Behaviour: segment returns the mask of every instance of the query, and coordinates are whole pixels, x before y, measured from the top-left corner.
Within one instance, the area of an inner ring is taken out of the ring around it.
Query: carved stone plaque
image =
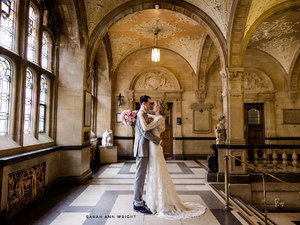
[[[211,110],[213,106],[211,104],[207,104],[195,103],[196,104],[192,104],[191,109],[193,109],[193,133],[210,133],[211,131]]]
[[[283,124],[300,124],[300,109],[283,109]]]
[[[8,174],[8,189],[7,204],[6,215],[8,219],[13,216],[19,211],[37,199],[44,195],[45,189],[45,173],[46,163],[44,162],[32,167]]]

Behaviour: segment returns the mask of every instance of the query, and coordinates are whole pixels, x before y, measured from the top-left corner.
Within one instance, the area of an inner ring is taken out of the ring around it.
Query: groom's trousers
[[[149,158],[147,157],[136,157],[136,169],[135,173],[134,192],[134,202],[135,206],[143,206],[144,204],[142,197],[143,193],[144,186],[146,173],[147,169],[148,162]]]

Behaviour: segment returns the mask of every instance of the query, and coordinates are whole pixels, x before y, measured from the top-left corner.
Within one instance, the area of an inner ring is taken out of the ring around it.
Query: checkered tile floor
[[[73,225],[90,224],[104,224],[108,225],[123,224],[129,225],[133,224],[142,225],[152,224],[177,225],[197,224],[214,225],[238,225],[243,224],[247,225],[251,223],[234,209],[225,210],[223,200],[209,184],[205,182],[206,173],[205,162],[198,160],[193,161],[189,160],[171,160],[167,161],[168,169],[180,198],[184,201],[192,201],[199,202],[207,207],[206,213],[199,217],[181,220],[169,220],[161,219],[153,215],[146,215],[134,212],[132,208],[133,194],[133,184],[135,168],[135,161],[129,161],[113,164],[103,166],[86,184],[74,187],[64,186],[57,187],[57,189],[50,192],[42,201],[35,204],[20,214],[13,222],[15,224],[50,224],[54,225],[69,224]],[[299,215],[292,219],[295,221],[299,220]],[[284,224],[295,224],[293,222]]]

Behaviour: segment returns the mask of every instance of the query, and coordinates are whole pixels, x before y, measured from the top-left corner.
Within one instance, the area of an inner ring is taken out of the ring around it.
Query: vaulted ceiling
[[[220,29],[225,38],[228,30],[229,18],[233,1],[233,0],[187,0],[186,2],[190,3],[190,4],[194,5],[200,9],[213,19]],[[115,8],[130,0],[85,0],[85,6],[86,10],[89,35],[91,35],[93,31],[99,22],[111,11]]]
[[[115,23],[108,31],[110,39],[113,59],[113,69],[115,69],[124,58],[131,53],[140,49],[154,46],[154,32],[157,28],[159,30],[158,37],[158,44],[160,48],[164,48],[172,50],[186,59],[195,71],[197,70],[197,66],[201,40],[206,36],[206,32],[197,22],[182,14],[168,10],[158,9],[151,9],[138,12],[129,15]]]
[[[293,61],[300,48],[300,8],[296,8],[285,11],[283,11],[271,16],[258,26],[258,27],[253,34],[250,40],[249,47],[258,49],[268,53],[276,59],[283,67],[285,71],[289,74],[292,66]]]

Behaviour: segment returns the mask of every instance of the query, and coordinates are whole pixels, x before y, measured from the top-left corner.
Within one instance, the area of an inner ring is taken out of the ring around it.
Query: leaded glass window
[[[248,124],[260,124],[260,111],[254,108],[251,108],[248,112]]]
[[[29,11],[29,15],[28,32],[28,38],[27,45],[28,43],[27,50],[27,59],[33,62],[36,62],[37,42],[37,26],[38,22],[37,21],[38,17],[37,14],[32,6],[30,5]]]
[[[50,70],[51,64],[51,47],[52,43],[51,40],[48,35],[44,32],[43,34],[42,41],[42,67],[46,69]]]
[[[25,91],[25,100],[24,119],[24,133],[30,133],[31,129],[31,121],[32,103],[33,85],[33,74],[31,70],[27,69],[26,72]]]
[[[11,84],[11,80],[12,74],[11,63],[7,60],[4,58],[0,56],[0,135],[5,135],[8,133],[8,129],[9,109],[10,104]]]
[[[47,102],[48,94],[48,85],[47,78],[43,75],[41,76],[40,87],[40,106],[39,111],[40,109],[39,116],[39,132],[43,133],[44,131],[45,133],[46,117]]]
[[[15,27],[16,23],[16,1],[14,0],[2,0],[1,3],[1,7],[0,28],[0,44],[5,47],[11,50],[14,50],[15,30],[16,31]]]

